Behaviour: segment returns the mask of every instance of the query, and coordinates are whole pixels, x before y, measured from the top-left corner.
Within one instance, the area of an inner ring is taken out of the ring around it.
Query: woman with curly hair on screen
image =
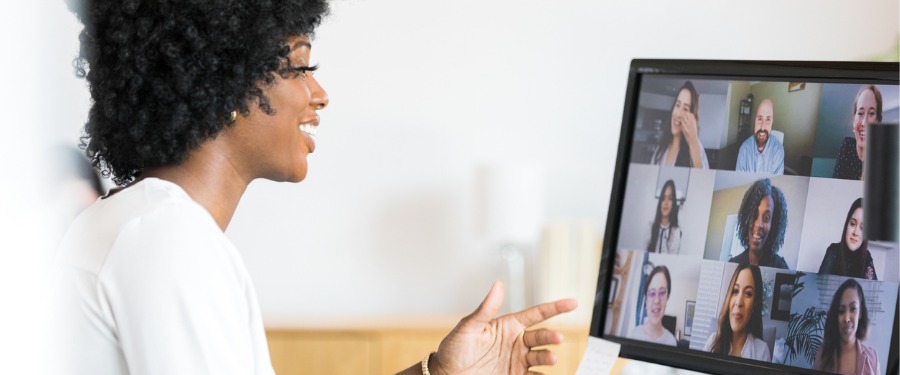
[[[784,237],[787,225],[787,203],[783,193],[767,178],[756,181],[749,187],[744,196],[738,214],[738,232],[741,245],[745,248],[743,252],[731,258],[729,262],[786,269],[788,268],[785,259],[777,254],[784,242]]]
[[[863,216],[862,198],[858,198],[851,205],[846,217],[840,242],[829,245],[827,249],[818,273],[877,280],[877,275],[874,268],[874,261],[868,250],[868,241],[863,238]]]
[[[704,350],[714,353],[724,354],[763,361],[771,361],[771,355],[768,345],[762,339],[763,324],[762,319],[763,295],[763,283],[760,269],[756,266],[746,265],[738,265],[729,284],[718,321],[718,329],[716,333],[710,336],[705,345]]]
[[[313,0],[88,1],[71,7],[84,25],[76,70],[89,84],[92,102],[82,142],[93,164],[120,185],[78,216],[60,245],[55,270],[59,291],[60,356],[61,372],[79,374],[273,374],[256,292],[239,254],[224,233],[248,185],[255,179],[298,182],[307,176],[307,156],[316,150],[315,136],[320,123],[318,112],[328,106],[328,97],[312,74],[310,55],[313,32],[329,10],[326,2]],[[547,350],[533,348],[562,342],[562,334],[544,329],[525,331],[527,327],[574,308],[575,300],[562,300],[496,318],[503,299],[503,285],[496,282],[480,307],[458,324],[433,352],[401,373],[420,374],[428,369],[437,374],[497,372],[523,374],[532,366],[554,364],[557,358]]]
[[[826,316],[824,338],[812,365],[812,369],[850,375],[880,375],[881,373],[876,350],[861,343],[866,337],[869,324],[868,311],[862,287],[857,281],[851,278],[843,282],[834,294]]]

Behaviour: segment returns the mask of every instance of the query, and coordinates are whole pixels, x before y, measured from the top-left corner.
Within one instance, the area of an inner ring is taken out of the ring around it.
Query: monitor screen
[[[763,370],[776,373],[835,373],[896,374],[898,370],[898,286],[900,282],[900,251],[896,242],[870,241],[863,238],[863,206],[866,123],[900,123],[900,94],[897,63],[634,60],[630,70],[615,175],[590,335],[622,344],[621,356],[711,373],[756,374]]]

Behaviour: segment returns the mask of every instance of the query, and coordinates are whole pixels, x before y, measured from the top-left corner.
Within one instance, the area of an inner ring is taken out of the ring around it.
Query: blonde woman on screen
[[[832,176],[834,178],[857,180],[863,179],[863,165],[865,160],[866,128],[869,123],[881,122],[883,117],[883,102],[882,95],[876,86],[870,84],[862,87],[857,94],[853,106],[853,113],[850,126],[854,136],[845,138],[839,150]]]

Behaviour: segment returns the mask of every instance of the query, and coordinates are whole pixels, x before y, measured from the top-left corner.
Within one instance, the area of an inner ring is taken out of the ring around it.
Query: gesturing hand
[[[498,281],[493,286],[485,299],[474,313],[462,319],[458,324],[441,343],[437,352],[431,357],[430,372],[435,375],[482,374],[536,374],[528,371],[529,367],[544,365],[554,365],[558,358],[548,350],[535,350],[534,347],[562,343],[563,338],[561,333],[545,329],[526,331],[527,328],[556,315],[574,310],[578,303],[573,299],[566,299],[535,306],[526,310],[494,318],[502,304],[504,293],[503,284]]]

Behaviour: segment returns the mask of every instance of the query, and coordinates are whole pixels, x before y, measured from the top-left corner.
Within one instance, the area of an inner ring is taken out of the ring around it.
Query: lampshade
[[[478,172],[479,220],[480,232],[490,240],[499,242],[532,243],[536,241],[540,233],[544,217],[543,206],[544,185],[542,169],[538,165],[528,164],[518,164],[516,165],[488,166],[480,168]]]

